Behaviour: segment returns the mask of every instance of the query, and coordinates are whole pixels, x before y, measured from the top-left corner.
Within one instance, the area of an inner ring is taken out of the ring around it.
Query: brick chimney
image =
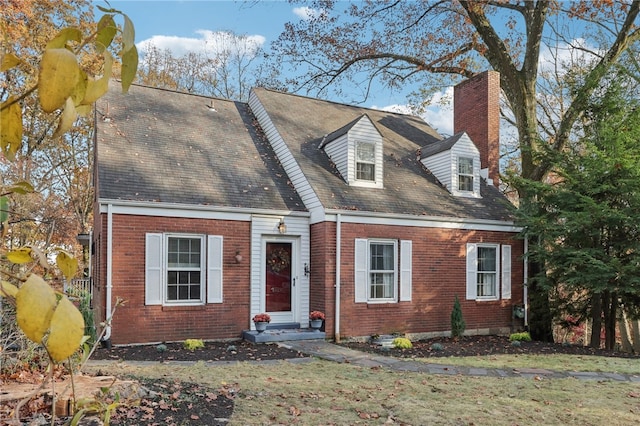
[[[499,186],[499,135],[500,113],[499,105],[500,87],[500,76],[498,72],[492,71],[485,71],[461,83],[454,87],[454,133],[465,131],[477,147],[480,153],[481,169],[488,169],[488,176],[495,186]]]

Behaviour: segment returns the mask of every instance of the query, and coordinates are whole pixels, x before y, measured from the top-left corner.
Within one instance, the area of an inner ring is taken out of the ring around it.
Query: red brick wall
[[[239,338],[243,329],[249,329],[250,261],[250,223],[233,221],[126,216],[113,214],[113,244],[112,299],[120,298],[126,301],[125,305],[118,308],[113,320],[111,339],[113,344],[154,342],[183,340],[187,338],[214,339]],[[144,302],[145,270],[145,234],[150,232],[173,232],[223,236],[223,291],[224,303],[189,307],[146,306]],[[102,238],[100,273],[99,299],[103,304],[106,279],[106,238]],[[236,249],[244,258],[241,263],[235,263]]]
[[[492,71],[487,71],[471,78],[454,87],[454,133],[465,131],[480,151],[481,168],[489,168],[489,176],[493,181],[495,186],[499,186],[499,136],[500,114],[499,104],[500,90],[500,78],[499,73]]]
[[[456,294],[460,300],[467,329],[498,329],[512,326],[512,305],[522,303],[523,291],[523,244],[521,240],[512,239],[515,234],[488,232],[379,225],[367,225],[342,223],[341,271],[341,315],[340,332],[341,338],[356,337],[397,332],[408,333],[446,332],[450,330],[450,316]],[[356,238],[378,238],[404,240],[412,240],[412,301],[384,304],[354,303],[354,242]],[[505,300],[477,302],[473,300],[466,300],[466,246],[468,242],[480,242],[512,245],[512,299]],[[335,268],[326,261],[322,270],[325,277],[325,300],[333,300]],[[312,242],[320,238],[316,234],[325,233],[324,240],[328,240],[330,234],[335,235],[335,224],[319,224],[312,227]],[[326,257],[325,251],[314,249],[312,244],[312,264],[324,262]],[[327,333],[333,336],[333,323],[327,323]],[[311,302],[320,304],[314,300],[320,293],[314,291]]]

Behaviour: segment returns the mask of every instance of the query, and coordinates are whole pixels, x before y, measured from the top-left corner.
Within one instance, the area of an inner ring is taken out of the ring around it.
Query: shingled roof
[[[481,184],[481,198],[456,197],[450,194],[420,162],[420,150],[437,143],[443,138],[420,118],[407,115],[363,108],[257,88],[254,93],[291,152],[325,209],[410,215],[495,220],[513,220],[507,199],[497,188],[490,186],[483,180]],[[345,182],[320,146],[325,136],[343,129],[364,114],[369,117],[383,137],[384,177],[384,188],[351,187]]]
[[[111,82],[109,92],[96,104],[96,158],[98,198],[147,202],[156,202],[276,210],[304,211],[305,207],[287,177],[268,143],[260,132],[247,104],[134,85],[130,89],[128,94],[122,94],[118,84]]]

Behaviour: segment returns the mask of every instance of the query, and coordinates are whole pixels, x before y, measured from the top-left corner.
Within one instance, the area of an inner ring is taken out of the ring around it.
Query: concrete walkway
[[[454,375],[463,375],[485,377],[505,377],[540,378],[573,378],[583,380],[603,380],[620,381],[640,383],[640,373],[636,375],[601,372],[554,371],[543,369],[526,368],[510,369],[512,370],[453,366],[422,362],[378,355],[354,350],[322,340],[300,340],[298,341],[288,341],[279,343],[280,345],[318,358],[341,363],[347,363],[364,367],[380,367],[398,371],[423,372],[431,374]]]

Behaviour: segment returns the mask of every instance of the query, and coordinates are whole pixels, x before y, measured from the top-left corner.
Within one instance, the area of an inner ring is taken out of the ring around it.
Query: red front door
[[[288,242],[266,242],[266,278],[265,282],[266,308],[266,312],[288,312],[292,311],[292,269],[291,265],[292,257],[292,243]]]

